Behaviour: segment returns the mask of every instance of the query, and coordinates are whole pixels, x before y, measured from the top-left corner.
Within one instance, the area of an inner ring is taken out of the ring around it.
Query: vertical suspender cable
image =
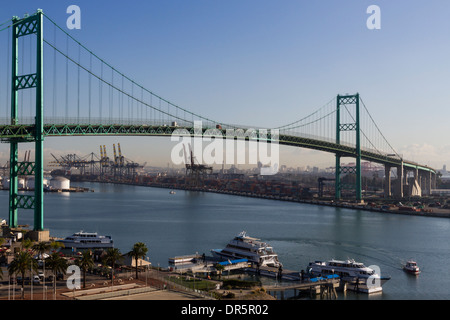
[[[124,99],[123,101],[124,97],[123,93],[122,93],[120,98],[120,102],[119,107],[120,108],[119,112],[119,116],[122,121],[123,117]],[[124,92],[123,89],[124,91],[124,78],[122,75],[122,92]]]
[[[68,119],[68,115],[69,107],[68,108],[69,102],[69,61],[70,60],[66,59],[66,90],[65,116],[65,120],[67,124]],[[68,57],[69,51],[69,39],[67,36],[66,41],[66,54]]]
[[[109,86],[109,120],[111,124],[112,118],[112,97],[113,93],[112,90],[112,86]],[[114,82],[113,84],[114,77],[114,73],[112,67],[111,69],[111,82],[113,86]]]
[[[77,123],[79,123],[80,119],[80,68],[78,65],[78,80],[77,105]],[[80,65],[81,61],[81,48],[82,47],[78,46],[79,49],[78,54],[78,62]]]
[[[56,50],[53,50],[54,55],[53,56],[53,104],[52,117],[56,118],[57,90],[57,79],[56,81],[57,73],[57,61]],[[54,44],[56,47],[56,30],[56,26],[54,26]]]
[[[101,80],[100,78],[99,81],[99,113],[100,121],[102,121],[102,100],[103,96],[102,89],[102,85],[103,73],[103,63],[101,62]]]
[[[144,101],[143,89],[141,86],[141,104],[140,102],[141,106],[141,115],[140,120],[144,120],[145,119],[144,116],[144,111],[142,101]],[[140,123],[143,124],[143,122]]]
[[[89,91],[88,96],[89,94],[88,101],[88,121],[90,125],[91,123],[91,90],[92,66],[92,54],[90,54],[90,64],[89,71],[90,69],[88,83],[89,86],[88,91]]]
[[[132,99],[131,102],[131,119],[135,118],[134,117],[134,99]],[[132,82],[132,92],[131,97],[134,98],[134,82]]]

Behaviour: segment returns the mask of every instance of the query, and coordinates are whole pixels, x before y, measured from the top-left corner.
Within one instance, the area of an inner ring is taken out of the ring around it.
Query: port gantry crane
[[[186,149],[184,143],[183,146],[185,159],[186,173],[188,185],[196,187],[203,186],[203,182],[207,174],[211,174],[214,168],[202,164],[196,163],[196,158],[194,157],[193,152],[189,143],[189,149],[190,161],[188,161]]]
[[[69,154],[64,156],[60,156],[59,160],[55,155],[51,153],[51,155],[56,161],[49,161],[49,167],[62,167],[63,173],[65,175],[69,173],[73,168],[78,169],[80,173],[80,175],[84,175],[89,174],[94,175],[99,169],[99,165],[100,161],[97,156],[93,152],[83,157],[79,157],[78,155],[74,154]]]
[[[103,151],[101,145],[100,148],[103,160],[101,161],[102,167],[101,173],[111,175],[114,179],[129,178],[133,179],[136,175],[136,170],[139,168],[143,168],[146,164],[141,165],[135,162],[124,157],[121,150],[120,143],[118,143],[118,153],[117,155],[115,143],[113,146],[113,151],[114,157],[112,161],[107,157],[106,148],[103,144]]]

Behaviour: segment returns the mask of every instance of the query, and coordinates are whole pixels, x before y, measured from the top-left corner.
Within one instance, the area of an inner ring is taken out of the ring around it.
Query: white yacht
[[[409,273],[416,275],[420,274],[420,269],[415,261],[411,260],[410,260],[406,262],[406,263],[403,267],[404,270]]]
[[[327,262],[321,261],[310,262],[307,268],[307,272],[314,276],[323,275],[336,274],[348,284],[348,289],[369,293],[381,292],[382,290],[381,286],[391,278],[389,277],[382,276],[373,269],[367,266],[360,262],[356,262],[352,259],[344,260],[335,260],[333,259]]]
[[[283,265],[278,261],[278,255],[274,252],[272,247],[259,239],[248,236],[244,230],[240,234],[230,241],[224,249],[215,249],[211,250],[214,256],[218,257],[223,260],[236,259],[247,259],[249,262],[258,264],[259,266],[280,267]]]
[[[57,241],[63,243],[66,248],[87,249],[103,249],[115,247],[114,246],[111,236],[101,236],[96,233],[93,233],[81,231],[67,237],[63,240],[59,240]]]

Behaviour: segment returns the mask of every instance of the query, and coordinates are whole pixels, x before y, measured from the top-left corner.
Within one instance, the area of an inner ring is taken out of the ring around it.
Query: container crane
[[[120,143],[118,143],[119,160],[119,166],[122,167],[124,166],[124,157],[122,155],[121,150]]]
[[[115,144],[113,144],[114,161],[114,166],[117,167],[118,165],[117,157],[116,152]]]
[[[319,178],[318,179],[318,196],[319,198],[323,197],[323,193],[324,181],[333,181],[336,179],[332,178],[327,178],[321,177]]]
[[[206,175],[212,173],[212,167],[196,163],[190,144],[188,144],[190,152],[190,161],[188,161],[186,149],[184,143],[183,146],[185,159],[186,173],[188,179],[188,183],[193,186],[201,186]]]

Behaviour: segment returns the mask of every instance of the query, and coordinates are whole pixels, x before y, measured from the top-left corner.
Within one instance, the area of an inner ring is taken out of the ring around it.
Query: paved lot
[[[139,294],[130,295],[126,296],[122,296],[105,299],[103,300],[202,300],[204,299],[187,293],[179,292],[164,290],[155,290],[155,291]]]
[[[101,291],[108,291],[111,287],[111,280],[98,275],[86,274],[86,288],[73,292],[67,289],[66,280],[58,280],[56,286],[57,290],[55,295],[53,288],[53,284],[47,281],[44,283],[30,285],[28,283],[24,285],[25,300],[71,300],[78,296],[85,294],[86,298]],[[122,287],[123,291],[136,287],[146,287],[146,283],[153,289],[149,292],[121,296],[105,299],[106,300],[194,300],[203,299],[193,294],[182,292],[165,290],[161,290],[163,285],[159,280],[148,278],[147,282],[145,276],[141,275],[138,280],[127,277],[115,281],[114,287],[118,289]],[[3,268],[3,280],[0,280],[0,300],[21,300],[21,285],[17,284],[13,285],[8,283],[8,272]]]

